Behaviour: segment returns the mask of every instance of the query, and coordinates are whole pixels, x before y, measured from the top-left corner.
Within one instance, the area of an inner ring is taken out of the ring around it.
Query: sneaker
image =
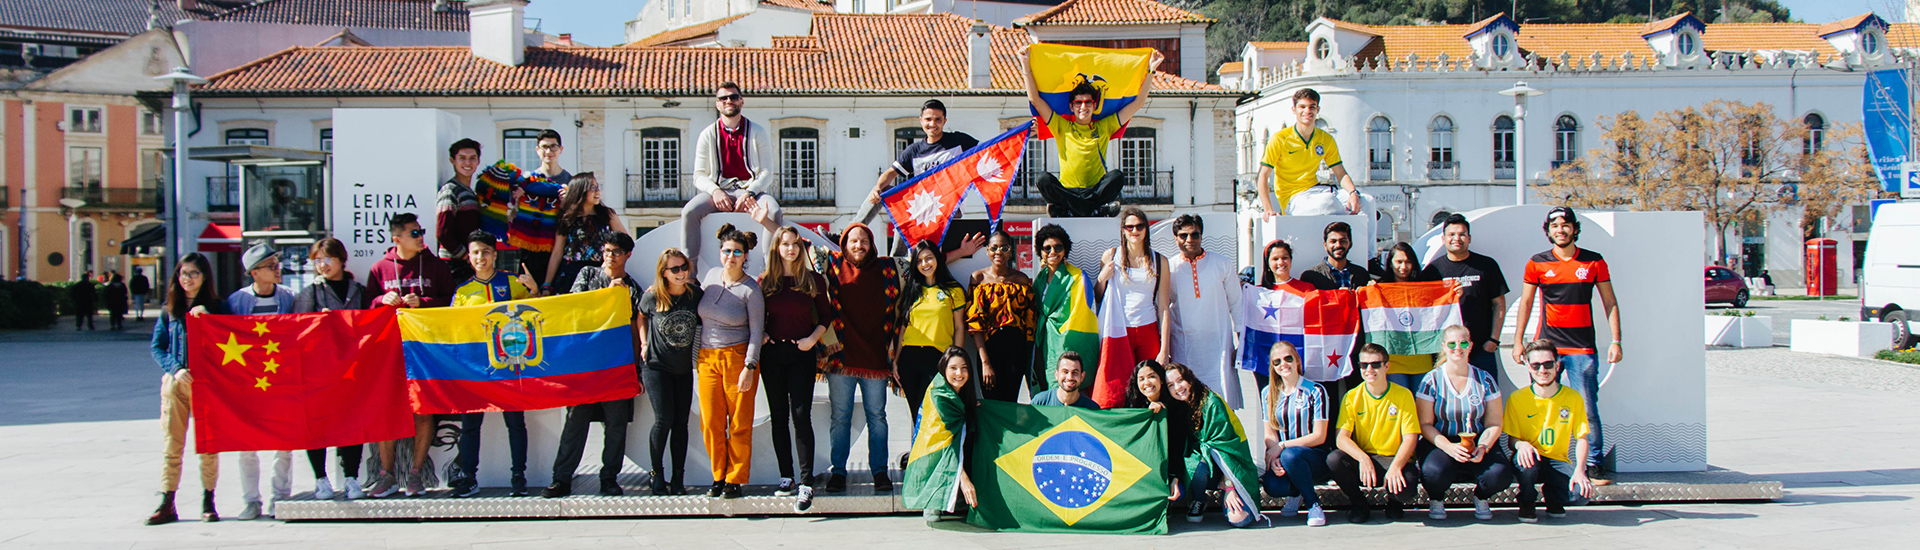
[[[739,484],[726,483],[721,495],[721,498],[726,499],[737,499],[743,496],[743,486]]]
[[[1532,505],[1522,505],[1518,511],[1518,520],[1522,523],[1537,523],[1538,519],[1536,512],[1536,508]]]
[[[245,504],[242,512],[236,517],[241,520],[253,520],[258,518],[262,515],[263,507],[262,502],[250,501]]]
[[[1298,515],[1302,502],[1302,497],[1286,497],[1280,512],[1281,517],[1294,517]]]
[[[344,479],[344,491],[345,499],[350,501],[365,498],[366,494],[357,479],[352,477],[349,477]]]
[[[416,468],[409,471],[405,486],[405,492],[408,497],[416,497],[424,493],[425,489],[424,484],[425,480],[424,473],[420,470]]]
[[[831,493],[840,493],[845,491],[846,487],[846,476],[843,474],[835,473],[829,475],[824,488],[825,491]]]
[[[1189,501],[1187,509],[1186,521],[1190,523],[1199,523],[1203,520],[1206,508],[1206,501],[1202,498],[1194,498]]]
[[[939,522],[943,519],[939,511],[930,508],[923,510],[923,521],[926,523],[931,524]]]
[[[1587,475],[1590,480],[1596,487],[1601,486],[1605,486],[1613,484],[1611,476],[1607,470],[1596,463],[1589,463],[1587,470]]]
[[[375,498],[385,498],[390,496],[398,491],[398,486],[392,473],[383,471],[376,475],[374,484],[368,493]]]
[[[1443,502],[1436,500],[1430,502],[1428,517],[1434,520],[1445,520],[1448,515]]]
[[[1064,218],[1071,217],[1069,211],[1062,206],[1050,204],[1047,207],[1047,216],[1050,218]]]
[[[1370,508],[1362,506],[1357,506],[1349,509],[1348,521],[1353,524],[1363,524],[1369,522],[1371,518],[1371,513]]]
[[[514,474],[511,479],[511,483],[510,496],[517,497],[529,496],[529,491],[526,478],[523,474]]]
[[[722,497],[727,484],[722,482],[715,482],[710,489],[706,493],[707,498],[720,498]]]
[[[877,493],[888,493],[894,491],[894,485],[889,475],[885,472],[875,472],[873,475],[873,490]]]
[[[803,485],[798,488],[798,497],[794,503],[793,508],[796,513],[806,513],[813,505],[814,488],[809,485]]]
[[[319,479],[316,483],[313,493],[313,498],[319,500],[329,500],[333,499],[335,495],[335,491],[330,480],[326,479]]]
[[[452,498],[466,498],[474,496],[478,494],[480,490],[476,482],[470,481],[457,484],[453,489]]]
[[[1485,521],[1493,519],[1493,515],[1490,507],[1490,503],[1486,500],[1475,497],[1473,500],[1475,508],[1474,511],[1474,516],[1476,520]]]
[[[1567,513],[1565,507],[1561,505],[1549,504],[1546,507],[1546,513],[1548,517],[1557,519],[1566,517]]]
[[[779,482],[774,493],[775,497],[785,497],[795,495],[796,489],[795,481],[791,478],[782,477]]]
[[[551,484],[543,490],[541,496],[548,499],[567,497],[571,495],[571,488],[570,479],[566,482],[556,482]]]
[[[1322,527],[1327,525],[1327,521],[1325,513],[1318,503],[1309,508],[1307,515],[1308,515],[1307,525],[1310,527]]]
[[[1402,519],[1404,515],[1404,505],[1397,501],[1389,498],[1384,513],[1385,517],[1390,521],[1396,521]]]

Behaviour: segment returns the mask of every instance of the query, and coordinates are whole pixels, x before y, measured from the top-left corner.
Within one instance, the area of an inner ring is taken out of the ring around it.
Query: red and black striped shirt
[[[1560,355],[1596,354],[1596,338],[1591,305],[1597,283],[1610,282],[1610,273],[1606,262],[1598,253],[1584,249],[1577,249],[1574,259],[1561,259],[1551,250],[1540,253],[1529,259],[1524,271],[1524,282],[1539,287],[1543,313],[1539,336],[1555,344]]]

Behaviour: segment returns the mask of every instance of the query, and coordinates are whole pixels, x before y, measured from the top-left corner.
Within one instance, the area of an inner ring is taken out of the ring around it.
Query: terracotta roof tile
[[[150,0],[0,0],[0,27],[101,33],[131,36],[146,31],[152,5]],[[200,7],[190,11],[180,10],[175,1],[163,1],[158,4],[160,22],[169,24],[186,19],[203,19],[229,9],[244,6],[251,0],[203,0]]]
[[[778,48],[619,47],[529,48],[522,66],[506,66],[473,56],[468,47],[292,48],[214,76],[200,90],[208,95],[327,96],[354,95],[661,95],[706,93],[714,81],[733,80],[754,93],[853,93],[960,92],[968,90],[966,44],[971,20],[951,14],[874,15],[852,14],[818,14],[807,37],[780,37]],[[993,93],[1011,93],[1023,88],[1017,50],[1029,40],[1024,30],[993,27],[990,35]],[[1156,72],[1155,90],[1231,94],[1217,86]],[[818,45],[817,49],[798,49],[807,38]]]
[[[1692,15],[1690,11],[1678,14],[1661,20],[1648,23],[1639,30],[1642,36],[1669,29],[1676,25],[1679,21]]]
[[[749,14],[741,14],[686,27],[666,31],[620,46],[624,48],[643,48],[675,43],[700,37],[715,34],[720,27],[744,17]]]
[[[1858,27],[1870,17],[1874,17],[1873,13],[1869,12],[1845,19],[1831,22],[1818,27],[1816,36],[1823,36],[1834,33],[1852,29]]]
[[[771,38],[772,48],[781,49],[821,49],[819,38],[811,35],[805,36],[776,36]]]
[[[761,0],[761,4],[826,13],[830,13],[834,11],[832,3],[824,0]]]
[[[214,15],[209,20],[241,22],[295,24],[467,32],[469,17],[463,1],[450,1],[446,12],[433,11],[433,0],[259,0],[254,3]]]
[[[1244,72],[1244,66],[1242,61],[1232,61],[1224,63],[1216,70],[1216,74],[1224,75],[1231,74],[1238,74]]]
[[[1259,50],[1277,50],[1294,49],[1304,51],[1308,44],[1307,42],[1279,42],[1257,41],[1250,41],[1248,44]]]
[[[1013,20],[1014,26],[1051,25],[1110,25],[1152,23],[1211,23],[1217,21],[1196,13],[1176,8],[1151,0],[1067,0],[1051,8]]]

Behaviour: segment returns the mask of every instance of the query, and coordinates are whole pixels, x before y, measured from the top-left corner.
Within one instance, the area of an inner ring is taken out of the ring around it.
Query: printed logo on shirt
[[[1550,268],[1544,275],[1545,278],[1552,278],[1556,276],[1556,272]]]
[[[1398,412],[1399,412],[1396,405],[1389,405],[1389,408],[1387,410],[1387,414],[1390,416],[1397,416]]]
[[[1461,288],[1470,288],[1483,277],[1479,275],[1464,275],[1466,276],[1452,277],[1447,279],[1458,283]]]
[[[1576,269],[1575,275],[1578,280],[1585,281],[1589,272],[1588,268],[1584,267],[1581,267]],[[1551,273],[1548,274],[1551,276]]]
[[[1317,145],[1313,147],[1316,155],[1325,155],[1325,150],[1323,145]]]
[[[1562,420],[1567,420],[1570,416],[1570,409],[1563,407],[1560,410],[1559,415]]]

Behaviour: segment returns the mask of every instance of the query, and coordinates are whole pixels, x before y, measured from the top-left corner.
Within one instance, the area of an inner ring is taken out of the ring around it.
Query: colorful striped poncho
[[[477,175],[475,189],[481,208],[481,228],[493,234],[507,245],[534,252],[547,252],[553,249],[560,191],[562,187],[539,175],[525,172],[506,160],[500,160]],[[525,193],[518,209],[513,208],[512,193],[513,189],[521,189]]]

